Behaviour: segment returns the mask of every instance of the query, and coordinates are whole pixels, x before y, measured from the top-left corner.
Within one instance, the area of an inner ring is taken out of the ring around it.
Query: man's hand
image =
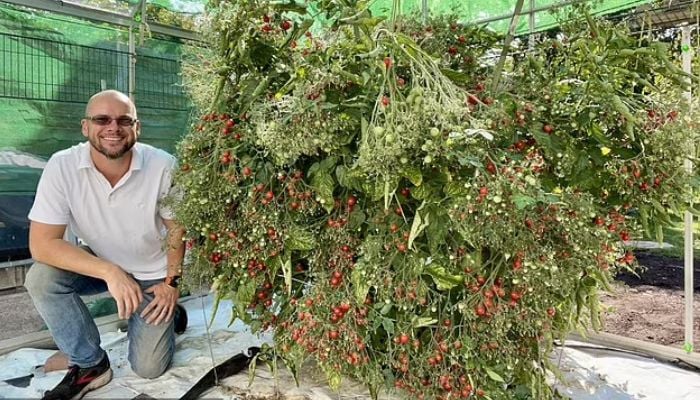
[[[137,309],[143,299],[143,295],[140,287],[136,281],[120,268],[115,266],[115,267],[105,280],[108,286],[108,290],[116,302],[118,310],[118,315],[120,319],[128,319]]]
[[[145,319],[147,323],[157,325],[163,322],[169,322],[172,318],[179,295],[179,290],[164,283],[160,283],[149,287],[145,292],[154,294],[154,298],[141,313],[141,317]]]

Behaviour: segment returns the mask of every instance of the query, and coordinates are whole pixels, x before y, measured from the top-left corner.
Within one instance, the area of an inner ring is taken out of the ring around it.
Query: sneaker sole
[[[107,384],[112,380],[113,373],[111,368],[104,373],[93,380],[87,385],[76,395],[69,400],[79,400],[83,398],[88,392],[99,388]]]

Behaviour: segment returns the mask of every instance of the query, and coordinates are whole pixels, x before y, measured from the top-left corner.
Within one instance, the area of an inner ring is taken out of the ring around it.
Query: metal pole
[[[139,45],[143,47],[144,37],[144,31],[146,27],[147,21],[147,10],[146,5],[147,1],[145,0],[141,0],[140,6],[141,10],[140,36]]]
[[[686,210],[684,218],[685,231],[684,234],[684,295],[685,311],[684,316],[685,338],[685,347],[692,352],[693,340],[693,329],[694,325],[693,316],[694,284],[694,279],[693,232],[693,215]],[[692,56],[690,43],[691,37],[691,26],[684,26],[682,29],[682,58],[683,70],[687,73],[692,73]],[[692,107],[692,93],[690,88],[684,93],[684,97],[688,103],[689,107]],[[692,162],[686,158],[684,166],[688,173],[692,174]],[[691,143],[689,151],[691,156],[695,156],[694,144]],[[691,204],[693,199],[691,194],[690,200]]]
[[[498,93],[500,80],[500,76],[505,63],[506,58],[508,54],[508,49],[514,37],[519,17],[520,17],[524,1],[525,0],[517,0],[511,20],[509,29],[504,42],[502,51],[498,61],[493,72],[492,91]]]
[[[428,18],[428,0],[422,0],[422,23],[424,26],[427,22]]]
[[[0,262],[0,270],[2,269],[9,268],[25,266],[29,266],[34,263],[34,259],[28,258],[30,259],[26,259],[13,261]]]
[[[529,5],[529,41],[528,45],[531,52],[535,46],[535,41],[534,32],[536,27],[535,24],[535,0],[530,0]]]
[[[135,66],[136,62],[135,43],[135,36],[133,32],[133,27],[129,27],[129,52],[128,75],[128,94],[130,99],[134,102],[135,86]]]

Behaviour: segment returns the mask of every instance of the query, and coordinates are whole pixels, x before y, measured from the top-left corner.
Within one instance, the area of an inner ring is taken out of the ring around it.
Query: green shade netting
[[[440,15],[453,14],[459,16],[459,21],[463,23],[478,22],[490,19],[511,15],[514,11],[517,0],[428,0],[427,4],[430,15]],[[605,0],[603,1],[591,1],[593,12],[599,15],[605,15],[634,7],[642,4],[651,3],[653,0]],[[534,31],[539,31],[549,29],[558,25],[555,16],[547,10],[535,12],[535,24]],[[404,0],[400,2],[402,14],[418,13],[422,12],[422,0]],[[376,14],[389,15],[395,2],[391,0],[377,0],[372,3],[371,8]],[[506,33],[510,23],[510,17],[488,22],[488,28]],[[529,15],[521,15],[516,30],[516,34],[526,34],[530,31],[529,22]],[[570,3],[567,1],[535,0],[534,5],[535,10],[559,4]],[[530,0],[525,0],[522,12],[527,12],[530,8]]]
[[[85,104],[89,97],[104,87],[128,92],[129,70],[128,33],[125,29],[45,12],[28,10],[3,4],[0,8],[0,133],[0,151],[15,151],[28,154],[40,159],[46,159],[53,153],[84,140],[80,130],[80,120],[84,114]],[[143,128],[140,141],[174,152],[175,143],[186,131],[191,110],[189,100],[184,92],[179,79],[180,68],[179,59],[183,46],[181,42],[150,36],[136,49],[137,59],[135,67],[136,87],[134,94]],[[39,170],[0,164],[0,193],[34,192]]]

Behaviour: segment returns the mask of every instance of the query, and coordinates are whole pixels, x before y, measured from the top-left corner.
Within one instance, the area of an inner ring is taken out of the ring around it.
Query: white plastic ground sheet
[[[190,322],[186,333],[177,338],[177,347],[172,367],[158,379],[148,380],[137,377],[130,369],[126,357],[127,350],[126,333],[116,332],[103,334],[102,342],[110,357],[114,374],[113,380],[106,386],[88,394],[86,399],[131,399],[141,394],[156,398],[178,398],[212,368],[211,352],[217,365],[249,347],[270,341],[270,336],[254,336],[239,320],[229,327],[231,302],[222,302],[214,322],[210,328],[212,353],[207,336],[202,308],[209,320],[212,310],[212,297],[187,299],[183,304],[187,309]],[[556,384],[559,391],[574,400],[630,400],[634,399],[683,400],[700,400],[700,374],[622,351],[612,351],[583,343],[569,341],[566,348],[558,349],[552,356],[552,360],[562,371],[565,382]],[[296,387],[293,379],[280,363],[277,375],[273,376],[265,366],[258,366],[254,383],[249,388],[247,370],[222,380],[219,386],[204,393],[200,398],[215,399],[270,398],[292,400],[307,400],[370,399],[367,391],[360,385],[345,379],[339,392],[334,392],[325,385],[323,377],[311,369],[302,372],[300,386]],[[33,378],[26,388],[15,387],[1,381],[26,375],[37,365],[41,365],[54,351],[49,350],[21,349],[0,357],[0,398],[12,399],[27,398],[40,398],[42,393],[56,385],[62,378],[66,371],[57,371]]]

